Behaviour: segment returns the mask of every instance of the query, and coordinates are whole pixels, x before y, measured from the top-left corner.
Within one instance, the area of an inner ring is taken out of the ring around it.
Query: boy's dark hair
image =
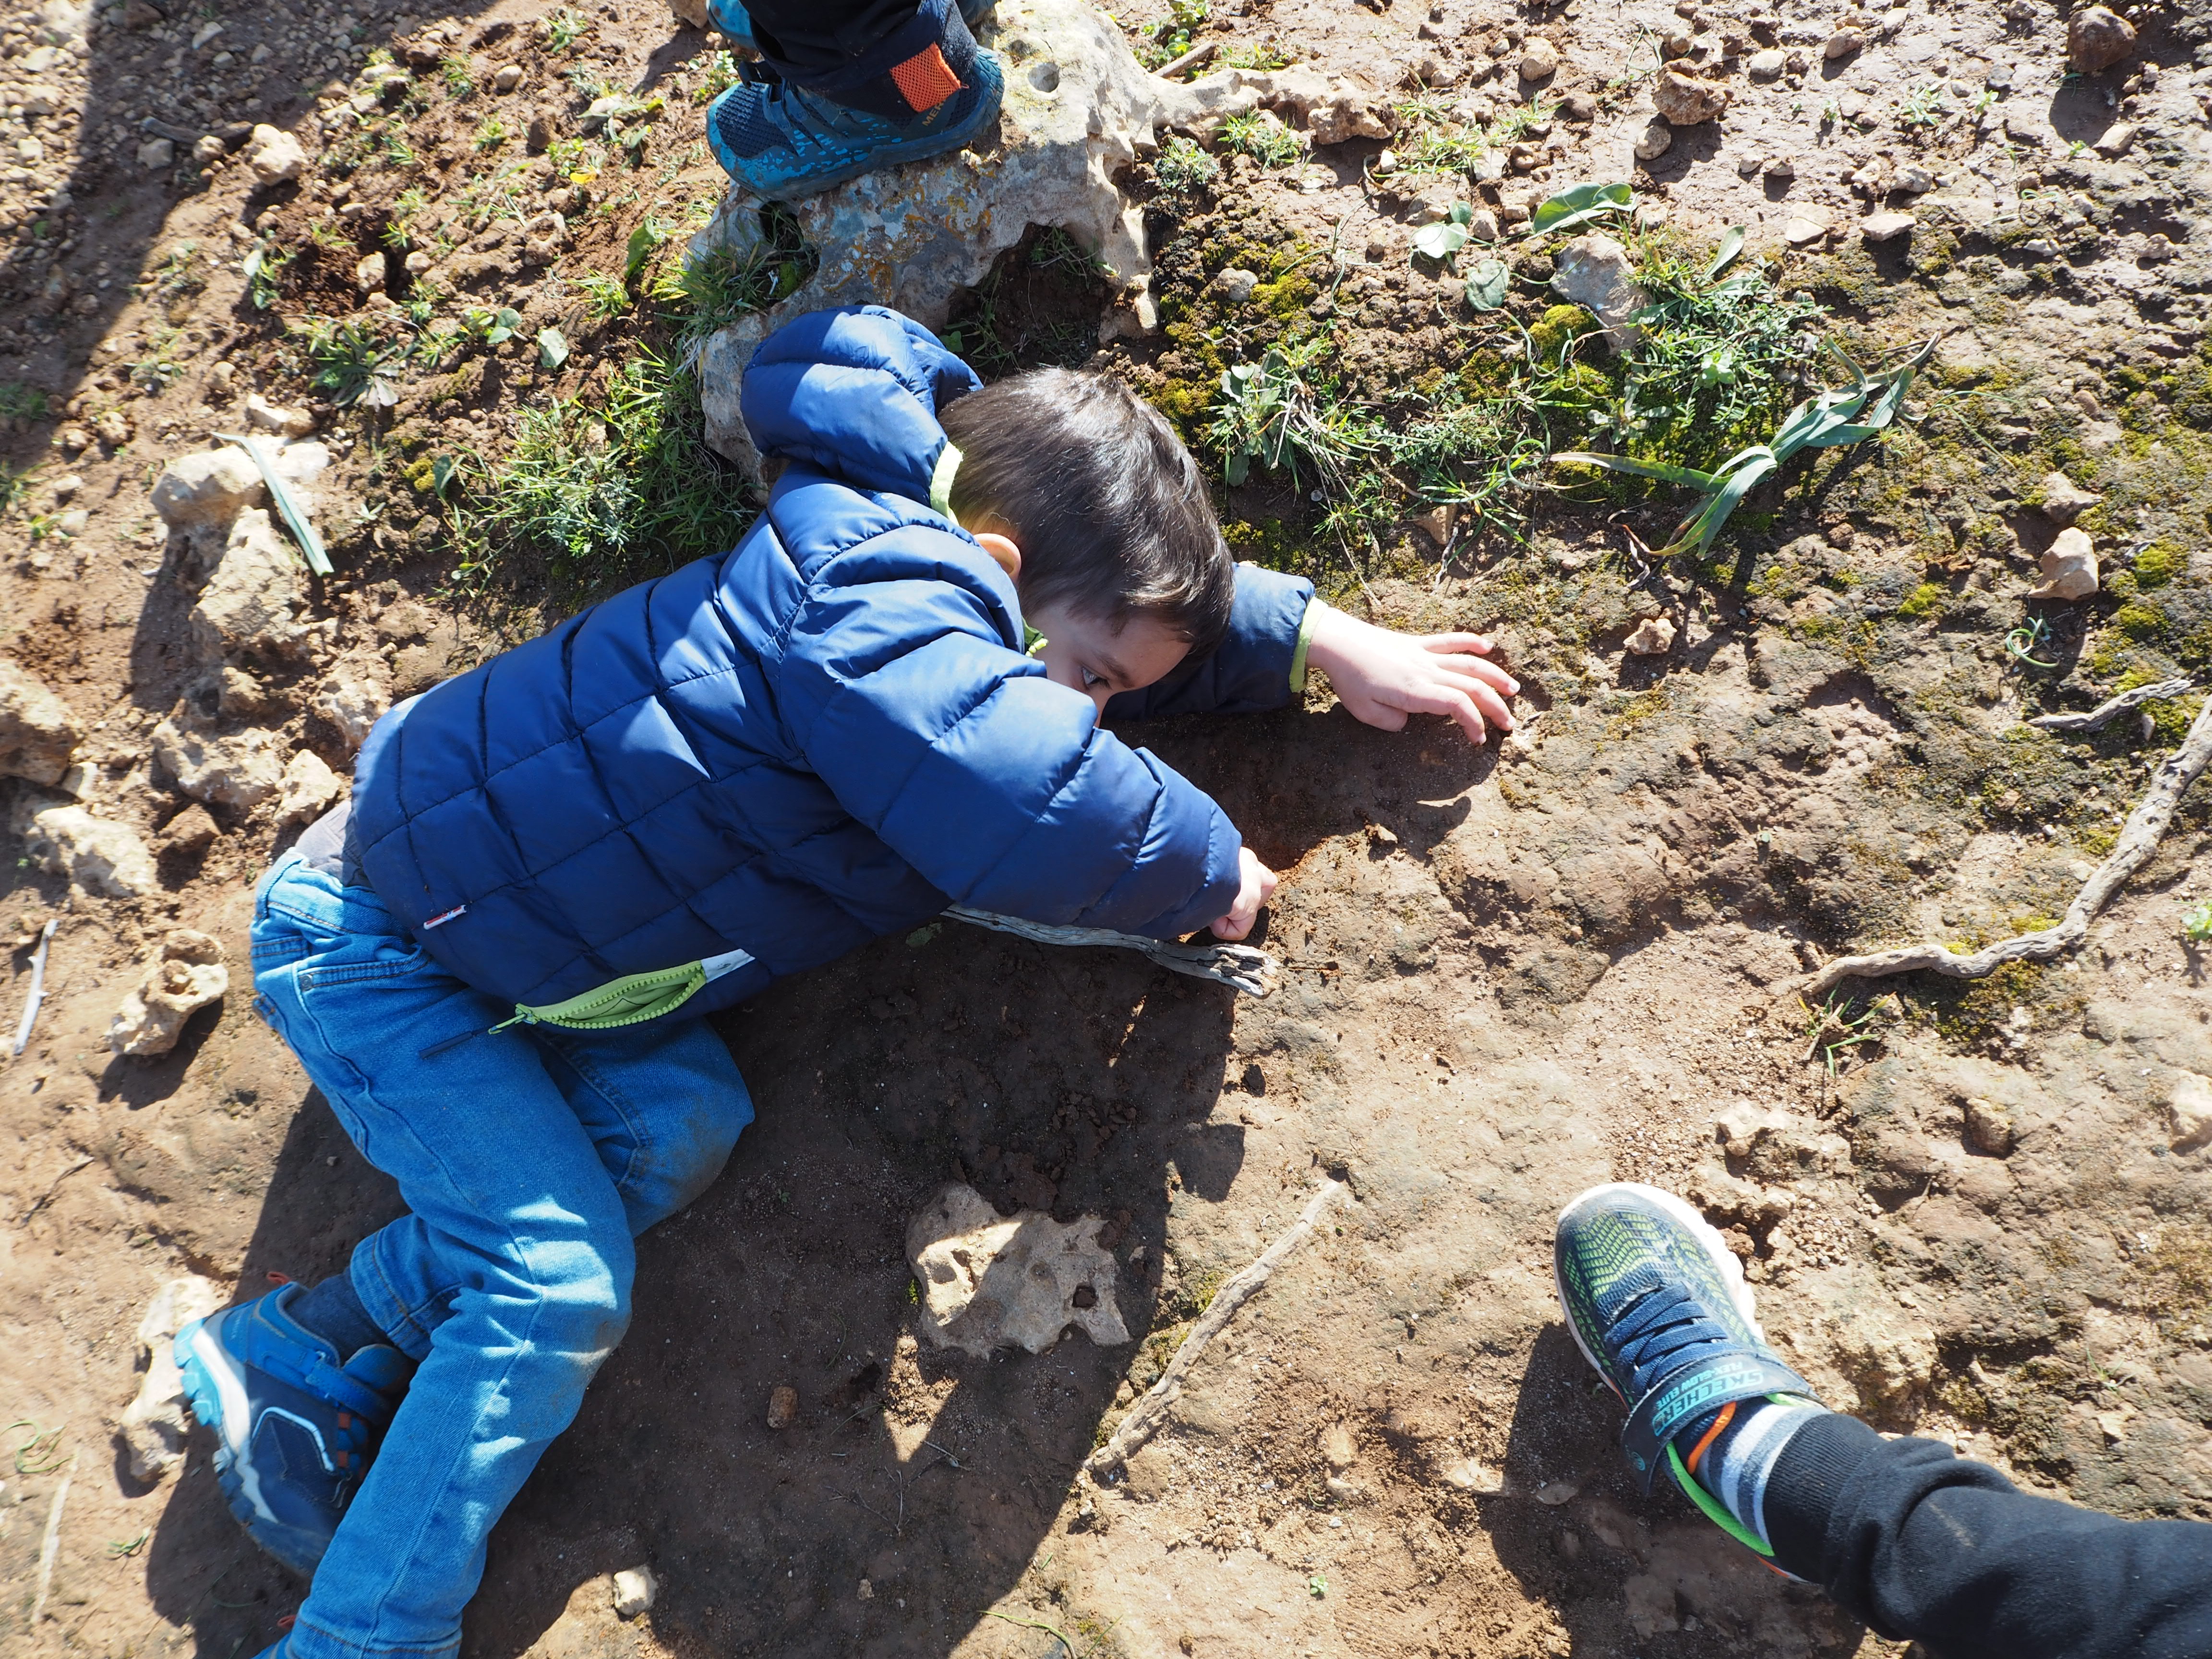
[[[1164,416],[1118,380],[1099,374],[1041,368],[962,396],[940,411],[941,424],[963,456],[949,494],[954,514],[970,527],[986,513],[1012,526],[1024,557],[1019,584],[1026,609],[1056,603],[1119,628],[1135,614],[1148,615],[1189,642],[1189,660],[1210,655],[1227,633],[1233,596],[1234,567],[1196,464]]]

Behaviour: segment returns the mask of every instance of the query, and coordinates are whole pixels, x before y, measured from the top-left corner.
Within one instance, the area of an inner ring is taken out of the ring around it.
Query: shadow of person
[[[1618,1444],[1624,1409],[1587,1364],[1564,1323],[1553,1323],[1538,1335],[1516,1401],[1504,1463],[1505,1491],[1483,1502],[1497,1557],[1529,1590],[1550,1601],[1570,1632],[1574,1654],[1592,1659],[1646,1651],[1683,1632],[1701,1644],[1662,1650],[1691,1652],[1791,1651],[1838,1659],[1856,1650],[1864,1633],[1813,1587],[1784,1578],[1703,1517],[1663,1475],[1648,1498],[1640,1492]]]

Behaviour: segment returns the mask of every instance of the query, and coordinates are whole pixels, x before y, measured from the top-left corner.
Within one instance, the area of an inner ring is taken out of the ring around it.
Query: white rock
[[[1788,221],[1784,228],[1784,240],[1793,247],[1805,247],[1820,241],[1828,234],[1830,227],[1823,222],[1798,216]]]
[[[266,124],[257,125],[252,130],[240,155],[258,185],[264,187],[299,178],[307,167],[307,157],[299,140],[291,134]]]
[[[227,994],[228,981],[220,944],[206,933],[177,929],[167,935],[159,953],[149,964],[140,985],[129,995],[110,1024],[108,1043],[117,1055],[146,1058],[166,1054],[173,1049],[191,1015],[222,999]]]
[[[143,142],[137,149],[137,160],[143,170],[155,171],[173,166],[175,157],[175,147],[173,142],[165,137],[153,137]]]
[[[250,457],[234,447],[178,457],[167,463],[150,493],[155,510],[173,527],[229,524],[243,509],[258,503],[266,493],[258,471]]]
[[[2081,489],[2062,471],[2054,470],[2045,475],[2041,485],[2042,501],[2041,510],[2046,520],[2062,526],[2070,526],[2081,514],[2101,501],[2101,495]]]
[[[298,614],[307,602],[301,566],[289,546],[276,532],[266,511],[249,507],[233,523],[222,556],[190,614],[189,624],[195,658],[210,672],[247,659],[290,661],[302,656],[309,635]]]
[[[346,792],[347,783],[312,750],[302,750],[295,752],[285,766],[276,821],[280,827],[318,817]]]
[[[1223,270],[1215,277],[1212,286],[1233,305],[1248,301],[1261,281],[1256,272],[1232,266]]]
[[[2167,1104],[2172,1150],[2182,1152],[2194,1152],[2212,1144],[2212,1079],[2186,1072],[2177,1073],[2172,1084]]]
[[[248,424],[258,429],[280,434],[288,439],[305,438],[314,430],[314,420],[312,415],[304,410],[285,409],[271,404],[258,392],[249,394],[245,406]]]
[[[738,408],[742,370],[754,344],[784,321],[818,308],[861,302],[889,305],[930,327],[942,327],[954,297],[978,284],[1031,225],[1064,228],[1109,271],[1122,307],[1105,322],[1108,332],[1150,331],[1158,323],[1142,206],[1123,197],[1113,181],[1171,129],[1208,136],[1227,118],[1255,110],[1292,74],[1231,70],[1181,83],[1151,76],[1137,63],[1121,31],[1086,0],[1034,0],[982,27],[981,36],[1006,65],[1002,144],[988,155],[964,151],[913,165],[875,171],[793,204],[806,241],[822,255],[814,277],[773,309],[743,319],[708,340],[698,363],[709,444],[743,469],[757,465]],[[692,246],[698,255],[726,245],[745,253],[760,246],[760,201],[735,189]]]
[[[1676,636],[1675,624],[1669,619],[1662,616],[1644,618],[1625,640],[1626,651],[1638,655],[1663,655],[1671,649]]]
[[[158,766],[172,778],[179,792],[193,799],[246,811],[276,793],[282,786],[283,770],[274,732],[252,728],[228,737],[218,737],[173,720],[164,720],[152,734],[152,750]]]
[[[1609,343],[1618,350],[1635,342],[1638,332],[1630,319],[1649,303],[1647,295],[1635,281],[1633,261],[1621,243],[1604,233],[1589,233],[1576,238],[1557,254],[1551,286],[1562,300],[1593,311],[1603,325]]]
[[[1872,243],[1887,242],[1909,234],[1917,223],[1914,214],[1902,211],[1887,211],[1871,215],[1861,222],[1860,229],[1864,240]]]
[[[145,1370],[138,1393],[120,1417],[119,1427],[129,1452],[129,1467],[133,1479],[147,1483],[159,1482],[181,1466],[192,1420],[179,1370],[173,1358],[172,1340],[178,1330],[191,1321],[206,1317],[222,1304],[222,1292],[212,1282],[194,1274],[171,1280],[155,1292],[135,1334]]]
[[[1645,161],[1654,160],[1666,154],[1674,143],[1674,135],[1671,128],[1664,120],[1654,119],[1638,137],[1632,149],[1637,159]]]
[[[385,256],[380,252],[373,252],[360,258],[354,272],[355,285],[365,295],[382,291],[388,279]]]
[[[390,707],[390,695],[382,673],[382,663],[372,656],[340,662],[313,695],[309,706],[337,730],[349,751],[359,750],[375,723]]]
[[[1539,1502],[1551,1507],[1560,1507],[1580,1494],[1581,1484],[1580,1480],[1561,1480],[1547,1483],[1538,1487],[1534,1494]]]
[[[2091,540],[2083,531],[2070,527],[2060,532],[2040,557],[2040,569],[2045,580],[2028,592],[2031,598],[2077,600],[2097,593],[2100,584],[2099,566]]]
[[[970,1187],[951,1182],[938,1191],[908,1224],[906,1251],[922,1289],[921,1329],[933,1344],[984,1358],[1000,1346],[1018,1346],[1034,1353],[1051,1348],[1071,1325],[1103,1346],[1130,1341],[1115,1303],[1116,1262],[1097,1241],[1103,1219],[1089,1216],[1064,1225],[1042,1212],[1025,1211],[1006,1219]]]
[[[1522,81],[1534,82],[1547,80],[1557,73],[1560,64],[1560,57],[1557,46],[1545,37],[1535,35],[1527,39],[1518,68]]]
[[[1864,44],[1862,36],[1849,29],[1839,29],[1830,35],[1823,45],[1822,56],[1831,62],[1838,61],[1860,51]]]
[[[1787,55],[1781,48],[1768,48],[1752,54],[1747,64],[1747,72],[1753,80],[1771,81],[1778,78],[1787,68]]]
[[[614,1610],[619,1617],[627,1620],[635,1618],[651,1608],[657,1596],[658,1579],[648,1565],[631,1569],[618,1571],[612,1577],[612,1601]]]
[[[1446,1462],[1440,1473],[1444,1482],[1458,1490],[1478,1495],[1495,1495],[1504,1491],[1504,1480],[1501,1472],[1489,1468],[1472,1457],[1460,1457]]]
[[[69,769],[70,757],[82,735],[69,709],[56,694],[11,660],[0,658],[0,775],[21,777],[42,785],[58,784]]]
[[[495,93],[504,94],[513,91],[520,83],[523,76],[523,71],[520,66],[510,64],[500,66],[492,76],[492,87]]]
[[[153,859],[137,832],[124,825],[94,817],[82,806],[64,805],[40,811],[31,817],[26,837],[27,847],[48,872],[64,876],[73,886],[90,893],[120,898],[136,897],[155,891],[159,887]]]
[[[1359,138],[1382,140],[1394,136],[1387,106],[1373,91],[1347,81],[1340,80],[1331,82],[1326,95],[1295,115],[1318,148]]]

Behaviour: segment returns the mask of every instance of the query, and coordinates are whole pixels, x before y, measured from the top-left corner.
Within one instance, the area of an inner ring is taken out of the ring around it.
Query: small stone
[[[221,830],[205,807],[195,803],[172,819],[161,830],[161,847],[163,853],[174,853],[188,858],[204,854],[221,836]]]
[[[196,163],[204,166],[211,165],[222,160],[227,153],[227,148],[221,137],[208,133],[196,141],[193,150],[193,158]]]
[[[1377,176],[1385,176],[1396,173],[1400,165],[1400,161],[1395,150],[1386,147],[1377,155],[1372,164],[1371,172]]]
[[[787,1385],[779,1385],[771,1391],[767,1413],[767,1425],[769,1429],[779,1431],[790,1428],[797,1420],[799,1413],[799,1397],[795,1389]]]
[[[2101,501],[2101,495],[2084,489],[2072,482],[2063,471],[2053,471],[2047,473],[2042,482],[2040,510],[2047,520],[2059,526],[2070,526],[2081,514]]]
[[[227,738],[219,738],[166,720],[152,733],[151,747],[157,766],[173,780],[178,791],[195,799],[248,811],[281,789],[283,772],[276,753],[276,737],[266,730],[251,729]]]
[[[1324,1433],[1322,1443],[1322,1455],[1332,1468],[1340,1473],[1350,1468],[1357,1460],[1357,1443],[1348,1425],[1340,1423],[1331,1425]]]
[[[1653,88],[1654,105],[1660,117],[1674,126],[1696,125],[1717,119],[1727,110],[1731,97],[1726,87],[1696,74],[1693,65],[1679,61],[1663,64]]]
[[[167,21],[165,15],[145,0],[129,0],[123,15],[124,27],[133,32],[144,32],[159,27]]]
[[[158,957],[149,963],[139,986],[127,997],[112,1021],[107,1037],[112,1053],[137,1059],[157,1057],[173,1050],[191,1016],[225,996],[229,981],[220,944],[206,933],[179,929],[168,934]]]
[[[2098,562],[2090,538],[2081,530],[2070,527],[2062,531],[2040,556],[2040,570],[2045,580],[2029,592],[2028,598],[2077,600],[2089,597],[2099,592],[2100,580]]]
[[[1853,30],[1839,29],[1830,35],[1822,46],[1823,58],[1831,62],[1839,61],[1861,51],[1864,44],[1863,37]]]
[[[1793,161],[1788,155],[1778,155],[1768,160],[1764,167],[1764,176],[1770,180],[1785,182],[1795,179],[1796,171]]]
[[[1671,129],[1663,120],[1654,120],[1636,139],[1633,149],[1635,156],[1641,161],[1655,160],[1667,153],[1673,144],[1674,136]]]
[[[1037,1210],[1004,1218],[971,1187],[951,1182],[939,1190],[908,1224],[907,1255],[922,1289],[921,1330],[929,1342],[985,1358],[1000,1346],[1018,1346],[1035,1354],[1052,1347],[1071,1327],[1100,1345],[1119,1345],[1131,1340],[1117,1307],[1115,1258],[1097,1241],[1104,1219],[1089,1215],[1066,1224]]]
[[[93,428],[94,434],[102,443],[112,448],[118,448],[130,442],[133,435],[133,429],[130,421],[120,410],[111,409],[104,411],[94,418]]]
[[[265,488],[252,459],[239,448],[229,447],[179,457],[167,463],[150,493],[154,509],[173,527],[228,523],[243,510],[261,500]]]
[[[2132,145],[2140,130],[2136,123],[2120,122],[2107,129],[2091,146],[2098,155],[2107,159],[2114,159],[2125,153]]]
[[[1539,1502],[1552,1507],[1564,1505],[1579,1494],[1582,1483],[1573,1480],[1563,1480],[1548,1483],[1539,1487],[1534,1494]]]
[[[303,750],[295,753],[286,765],[282,781],[282,791],[276,819],[279,828],[295,823],[308,822],[321,816],[346,791],[346,785],[327,764],[311,750]]]
[[[520,65],[509,64],[500,66],[492,75],[491,82],[495,93],[504,94],[513,91],[523,79],[523,70]]]
[[[649,1566],[641,1565],[635,1568],[619,1571],[612,1575],[611,1599],[613,1609],[620,1619],[633,1620],[650,1609],[657,1600],[658,1579]]]
[[[1358,1483],[1339,1474],[1333,1474],[1324,1478],[1324,1487],[1333,1500],[1340,1503],[1349,1504],[1357,1502],[1364,1496],[1364,1489]]]
[[[1568,124],[1580,125],[1589,125],[1595,118],[1596,106],[1595,99],[1588,93],[1574,92],[1566,94],[1561,100],[1558,108],[1559,118]]]
[[[2212,1143],[2212,1079],[2186,1072],[2177,1073],[2169,1091],[2168,1112],[2172,1150],[2180,1152],[2193,1152]]]
[[[1455,526],[1459,510],[1456,503],[1443,503],[1416,516],[1413,520],[1433,544],[1441,550],[1449,544]]]
[[[313,433],[315,424],[313,416],[304,410],[289,410],[270,404],[260,393],[250,393],[246,400],[246,413],[249,424],[260,429],[277,434],[288,439],[302,438]]]
[[[1781,48],[1769,48],[1753,54],[1747,65],[1747,72],[1753,80],[1771,81],[1779,78],[1785,71],[1787,65],[1787,54]]]
[[[1899,170],[1895,178],[1893,186],[1896,191],[1912,195],[1924,194],[1935,189],[1937,181],[1927,170],[1917,166],[1906,166]]]
[[[175,145],[172,140],[157,137],[143,141],[137,149],[137,161],[143,170],[157,171],[172,166],[175,159]]]
[[[118,1427],[128,1450],[131,1476],[143,1484],[161,1481],[184,1464],[191,1424],[186,1391],[173,1350],[174,1334],[181,1326],[216,1311],[224,1296],[210,1280],[187,1274],[165,1284],[154,1296],[135,1334],[145,1371],[137,1395],[122,1414]]]
[[[1249,301],[1260,282],[1259,275],[1249,270],[1233,266],[1224,269],[1215,276],[1212,287],[1232,304],[1242,304]]]
[[[258,186],[266,187],[299,178],[307,166],[306,154],[296,137],[267,124],[257,124],[251,131],[241,155]]]
[[[1461,1457],[1446,1462],[1440,1473],[1444,1483],[1460,1491],[1479,1495],[1495,1495],[1504,1491],[1504,1483],[1502,1473],[1489,1468],[1472,1457]]]
[[[188,624],[193,654],[211,674],[228,663],[294,660],[303,655],[308,635],[298,615],[307,603],[302,568],[262,508],[248,507],[233,521],[222,554],[189,615]]]
[[[2009,1155],[2016,1143],[2016,1132],[2011,1115],[1985,1098],[1971,1097],[1965,1103],[1964,1119],[1966,1140],[1974,1149],[1990,1156],[2001,1158]]]
[[[1675,624],[1664,616],[1644,618],[1626,639],[1625,647],[1628,652],[1639,655],[1660,655],[1670,651],[1676,636]]]
[[[349,750],[357,750],[390,705],[390,696],[381,680],[381,665],[371,657],[366,665],[355,662],[341,663],[313,695],[309,707],[337,730]]]
[[[20,777],[41,785],[58,785],[67,771],[82,732],[65,703],[48,687],[10,660],[0,658],[0,775]]]
[[[1556,46],[1543,36],[1533,35],[1526,41],[1519,64],[1519,73],[1522,81],[1534,82],[1547,80],[1556,74],[1560,65],[1560,56]]]
[[[2131,24],[2104,6],[2091,6],[2074,13],[2068,23],[2068,59],[2072,70],[2084,75],[2097,75],[2124,61],[2134,49],[2137,33]]]
[[[1468,226],[1470,240],[1483,242],[1495,242],[1501,233],[1497,212],[1487,207],[1477,207],[1472,213]]]
[[[1786,73],[1794,76],[1802,76],[1808,71],[1810,65],[1809,60],[1802,51],[1792,51],[1788,53],[1784,67]]]
[[[1860,228],[1863,239],[1869,243],[1887,242],[1909,234],[1917,224],[1917,218],[1913,214],[1901,210],[1873,214],[1861,222]]]
[[[859,1599],[864,1601],[873,1600],[874,1594],[871,1582],[865,1577],[859,1581],[857,1595]]]
[[[1609,343],[1618,351],[1634,343],[1638,332],[1632,318],[1650,303],[1648,295],[1635,280],[1633,260],[1621,243],[1604,233],[1588,233],[1571,240],[1555,258],[1552,289],[1563,301],[1590,309],[1604,326]]]
[[[1784,230],[1784,240],[1793,247],[1802,248],[1820,242],[1829,234],[1829,227],[1821,222],[1802,216],[1794,217],[1786,222]]]
[[[25,838],[27,848],[47,872],[64,877],[73,887],[89,893],[118,898],[137,897],[155,890],[158,884],[151,854],[136,832],[126,826],[95,817],[81,806],[51,807],[33,816]]]
[[[354,270],[355,285],[365,295],[381,291],[386,288],[388,278],[386,258],[382,252],[373,252],[361,258]]]

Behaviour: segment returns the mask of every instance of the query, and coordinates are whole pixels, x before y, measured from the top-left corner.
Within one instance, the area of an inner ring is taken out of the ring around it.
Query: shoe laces
[[[1628,1370],[1634,1393],[1644,1394],[1661,1378],[1677,1370],[1695,1356],[1691,1350],[1726,1346],[1735,1340],[1731,1332],[1696,1295],[1680,1285],[1662,1285],[1646,1292],[1613,1326],[1607,1340],[1618,1362]]]

